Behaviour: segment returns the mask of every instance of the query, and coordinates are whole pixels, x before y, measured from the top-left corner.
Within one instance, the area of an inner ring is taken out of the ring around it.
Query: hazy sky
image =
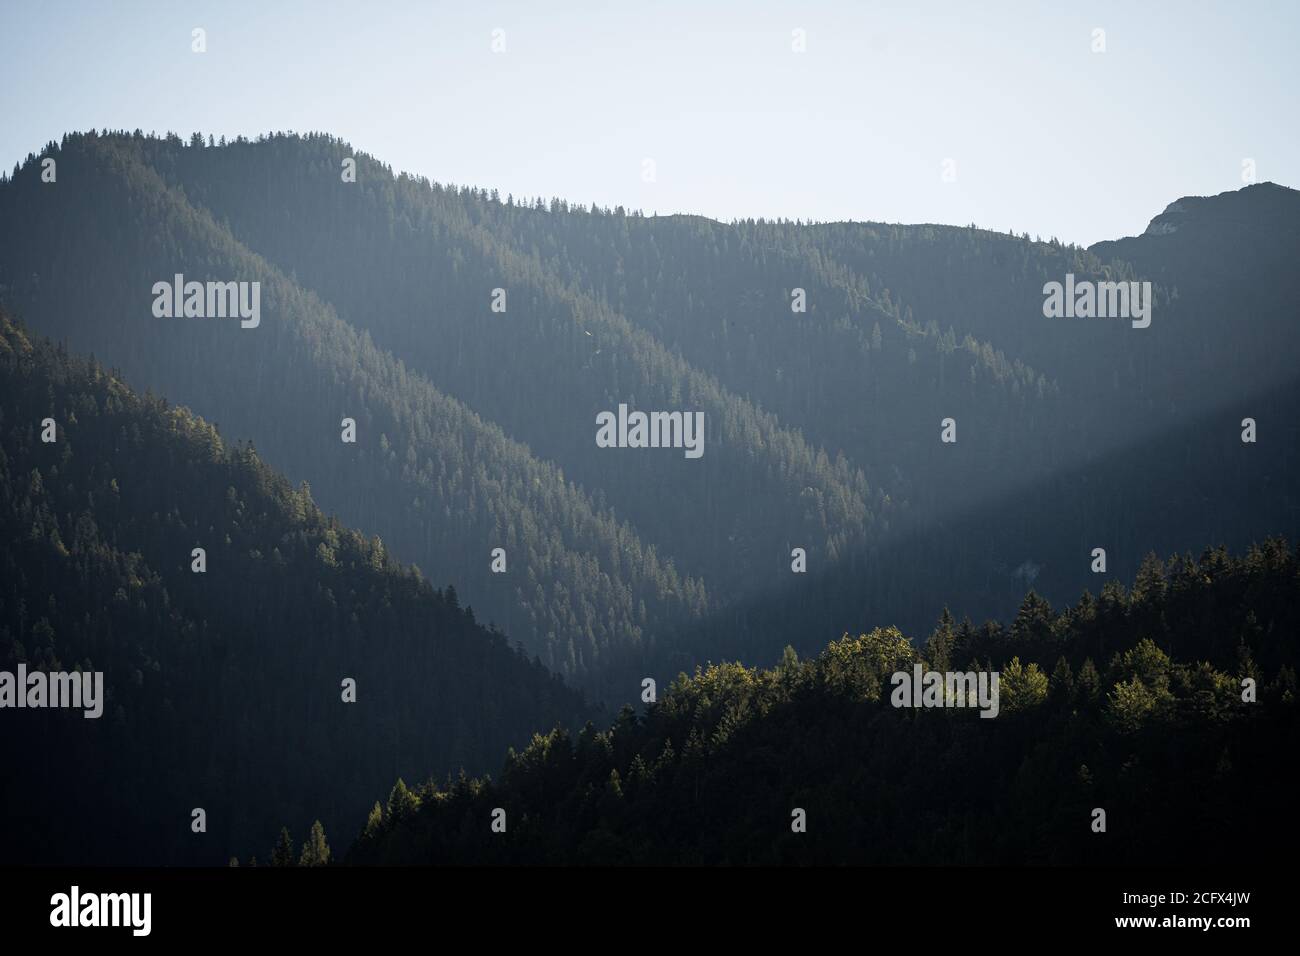
[[[648,2],[551,3],[327,2],[0,2],[0,160],[6,167],[67,131],[97,127],[251,135],[272,130],[329,131],[402,170],[516,194],[730,218],[755,216],[976,224],[1085,243],[1137,233],[1174,198],[1240,188],[1243,158],[1253,158],[1259,179],[1300,186],[1298,115],[1300,2],[1092,2],[882,3]],[[206,29],[207,53],[191,52],[191,30]],[[1095,28],[1105,30],[1105,53],[1092,53]],[[806,31],[806,53],[792,51],[796,29]],[[492,51],[493,30],[504,31],[505,52]],[[944,182],[944,160],[953,160],[956,181]],[[644,182],[645,159],[654,160],[655,182]]]

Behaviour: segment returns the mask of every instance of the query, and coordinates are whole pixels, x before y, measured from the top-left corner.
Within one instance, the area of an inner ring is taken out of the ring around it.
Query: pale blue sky
[[[1300,186],[1300,140],[1296,104],[1300,2],[1271,2],[835,2],[431,2],[30,2],[0,0],[0,160],[6,168],[64,131],[103,127],[252,136],[270,130],[328,130],[401,170],[509,192],[720,218],[755,216],[976,224],[1085,243],[1139,232],[1172,199],[1240,188],[1242,158],[1254,158],[1260,179]],[[206,28],[208,52],[191,53],[191,29]],[[1093,28],[1106,30],[1106,53],[1091,52]],[[794,29],[806,30],[807,53],[791,52]],[[506,52],[491,52],[492,30],[504,30]],[[956,163],[956,182],[942,182],[943,160]],[[646,158],[656,161],[656,182],[641,178]]]

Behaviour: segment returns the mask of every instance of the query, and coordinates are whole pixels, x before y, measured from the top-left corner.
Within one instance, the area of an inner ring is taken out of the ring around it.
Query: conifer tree
[[[293,841],[286,826],[282,828],[271,855],[271,866],[276,867],[289,867],[294,865]]]
[[[330,863],[331,855],[330,847],[326,841],[323,825],[318,820],[313,823],[308,839],[304,842],[298,864],[301,867],[312,867],[325,866]]]

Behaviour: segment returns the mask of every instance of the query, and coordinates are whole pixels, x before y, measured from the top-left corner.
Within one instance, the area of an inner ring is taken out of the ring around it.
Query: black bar
[[[131,927],[78,927],[76,939],[81,943],[151,940],[173,943],[244,942],[273,938],[330,942],[432,937],[446,943],[462,933],[490,940],[513,934],[561,934],[552,941],[633,942],[639,938],[664,942],[694,923],[739,935],[841,928],[866,944],[900,930],[924,940],[981,945],[1006,934],[1049,933],[1042,940],[1098,937],[1183,940],[1196,935],[1231,945],[1255,930],[1278,934],[1287,926],[1291,881],[1279,870],[1259,868],[1119,869],[1050,868],[700,869],[538,869],[362,868],[284,869],[248,868],[168,869],[0,869],[0,880],[8,887],[0,904],[0,920],[6,940],[68,937],[73,928],[51,926],[52,897],[78,886],[82,900],[91,893],[151,893],[149,936],[136,938]],[[1165,920],[1245,920],[1247,925],[1194,927]],[[1154,926],[1117,925],[1124,918],[1154,919]],[[597,926],[614,935],[591,937]]]

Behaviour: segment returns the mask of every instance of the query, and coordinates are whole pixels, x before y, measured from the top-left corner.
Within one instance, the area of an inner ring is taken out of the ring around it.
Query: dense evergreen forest
[[[1031,590],[1010,625],[957,623],[945,609],[927,640],[912,640],[893,626],[839,639],[804,661],[790,648],[772,670],[722,663],[684,675],[641,717],[626,708],[608,728],[555,729],[508,756],[499,778],[410,786],[399,779],[384,802],[376,802],[346,861],[356,864],[1163,864],[1285,864],[1299,848],[1290,819],[1297,765],[1296,639],[1300,621],[1300,560],[1285,542],[1274,538],[1236,558],[1219,548],[1162,562],[1149,554],[1130,589],[1115,581],[1058,612]],[[994,720],[961,708],[909,709],[891,707],[892,673],[926,668],[1000,671],[1000,712]],[[496,810],[505,810],[505,832],[490,827]],[[1105,810],[1105,832],[1094,830],[1095,810]],[[806,831],[795,832],[794,811],[803,810]]]
[[[273,465],[297,481],[308,480],[319,500],[350,523],[381,535],[389,547],[435,580],[457,581],[466,599],[556,670],[610,691],[616,676],[626,683],[639,675],[646,642],[707,611],[710,599],[699,580],[683,575],[616,514],[518,442],[336,316],[333,308],[238,242],[207,211],[193,205],[135,157],[130,140],[76,136],[61,153],[69,187],[52,195],[26,192],[26,173],[0,187],[0,222],[32,224],[28,239],[6,229],[0,261],[7,295],[34,328],[113,363],[131,383],[192,407],[231,435],[254,441]],[[149,313],[151,283],[177,272],[261,282],[262,324],[256,331],[221,322],[155,322]],[[511,574],[492,575],[488,562],[493,547],[506,548]],[[357,444],[340,443],[340,421],[348,416],[357,422]],[[585,416],[577,426],[590,438],[595,428]]]
[[[0,313],[0,671],[103,671],[107,699],[99,719],[85,719],[81,711],[5,710],[0,759],[5,767],[0,809],[7,823],[0,860],[10,862],[225,863],[231,848],[270,846],[281,822],[305,829],[315,818],[346,833],[375,790],[398,773],[493,769],[505,747],[525,742],[537,726],[585,719],[592,711],[577,693],[461,605],[454,587],[436,588],[415,570],[396,562],[383,543],[322,514],[306,485],[296,488],[264,464],[251,444],[227,444],[211,425],[160,398],[136,394],[113,373],[32,336]],[[191,832],[193,809],[206,810],[207,832]],[[356,703],[343,703],[342,683],[356,682]],[[204,549],[205,571],[194,572],[194,548]],[[50,418],[53,441],[42,440]]]
[[[183,403],[264,452],[268,462],[437,581],[455,581],[464,598],[553,669],[614,708],[635,697],[639,681],[726,657],[773,664],[787,643],[812,654],[827,635],[892,621],[913,632],[926,627],[937,599],[977,619],[1011,616],[1027,585],[1060,602],[1095,584],[1089,553],[1106,547],[1110,574],[1133,575],[1141,553],[1198,550],[1211,541],[1239,549],[1271,533],[1300,538],[1294,356],[1300,197],[1272,183],[1170,206],[1144,235],[1087,249],[970,228],[859,223],[722,222],[509,196],[405,176],[332,136],[280,134],[231,142],[91,131],[49,145],[0,184],[0,239],[0,295],[35,329],[118,366],[128,382]],[[263,326],[150,318],[148,287],[178,271],[199,279],[259,279],[263,284]],[[1044,319],[1041,286],[1069,272],[1083,278],[1153,280],[1154,322],[1139,332],[1122,321]],[[593,439],[596,413],[618,406],[705,412],[705,455],[600,450]],[[342,416],[358,421],[356,445],[337,441]],[[40,159],[58,160],[58,186],[40,182]],[[1238,440],[1245,416],[1260,423],[1258,444]],[[956,418],[958,442],[939,442],[941,419]],[[808,573],[791,574],[792,548],[806,550]],[[504,547],[509,571],[492,574],[489,554]],[[357,160],[355,183],[339,175],[348,158]],[[505,312],[491,311],[495,289],[505,292]]]
[[[91,130],[54,141],[0,179],[0,667],[104,671],[105,716],[6,710],[1,759],[23,771],[0,788],[0,808],[19,825],[0,851],[4,861],[327,863],[570,862],[1226,862],[1244,847],[1278,846],[1294,722],[1297,559],[1284,540],[1300,542],[1299,193],[1270,183],[1171,202],[1143,234],[1085,247],[968,227],[661,217],[411,178],[329,134],[272,134],[248,141]],[[887,701],[888,675],[916,663],[1002,673],[1002,714],[894,710]],[[1152,282],[1153,321],[1046,318],[1043,285],[1065,279]],[[596,416],[619,408],[703,413],[703,454],[599,446]],[[260,283],[260,322],[156,315],[153,286],[185,280]],[[207,811],[207,833],[190,831],[192,809]],[[790,831],[792,809],[807,811],[807,833]],[[1110,817],[1105,835],[1088,827],[1096,807]],[[662,691],[645,707],[646,677]]]

